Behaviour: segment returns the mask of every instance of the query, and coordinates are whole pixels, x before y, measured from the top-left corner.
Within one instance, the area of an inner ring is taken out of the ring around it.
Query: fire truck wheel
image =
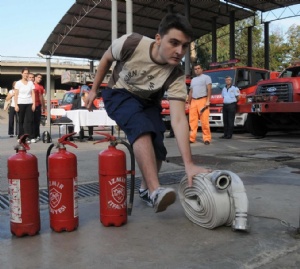
[[[247,129],[252,135],[260,137],[265,137],[265,134],[266,136],[268,130],[267,129],[265,121],[263,117],[256,114],[248,114],[247,123]]]

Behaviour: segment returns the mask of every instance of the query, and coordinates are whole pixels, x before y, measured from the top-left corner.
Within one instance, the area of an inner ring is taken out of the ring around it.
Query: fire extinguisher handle
[[[71,133],[65,135],[58,139],[58,143],[60,144],[67,145],[71,146],[75,148],[77,148],[79,147],[75,144],[69,141],[68,138],[77,133],[75,132]]]
[[[106,137],[106,138],[99,140],[93,143],[95,144],[103,142],[115,141],[117,140],[115,136],[105,133],[100,132],[96,132],[96,133]]]
[[[30,148],[28,144],[26,143],[26,139],[27,139],[29,135],[27,134],[25,134],[21,136],[18,143],[20,143],[14,148],[17,150],[19,150],[21,146],[22,147],[23,147],[27,150],[31,149]]]

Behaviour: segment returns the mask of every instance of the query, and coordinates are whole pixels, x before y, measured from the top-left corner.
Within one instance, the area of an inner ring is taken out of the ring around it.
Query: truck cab
[[[67,70],[61,76],[61,80],[62,84],[79,85],[75,90],[72,86],[71,89],[65,93],[61,102],[59,106],[60,108],[64,108],[66,110],[71,110],[75,98],[81,98],[82,92],[85,91],[89,91],[92,87],[95,75],[94,73],[83,72],[79,71]],[[95,100],[94,99],[94,104],[98,109],[103,108],[103,101],[101,96],[101,92],[103,88],[107,87],[108,80],[110,79],[110,74],[107,74],[105,78],[97,90],[97,96]]]
[[[218,63],[212,63],[210,66],[212,69],[204,71],[204,73],[210,76],[212,80],[212,93],[210,103],[210,127],[223,127],[223,117],[222,113],[223,105],[222,89],[224,88],[225,84],[225,77],[229,75],[232,79],[234,85],[239,88],[241,93],[240,97],[239,104],[246,102],[246,97],[254,93],[258,82],[269,78],[270,74],[268,70],[257,68],[242,66],[236,66],[234,65],[240,61],[235,59],[229,61]],[[247,113],[237,113],[235,117],[235,127],[240,127],[245,128],[246,124],[247,117]],[[199,121],[199,127],[201,124]]]
[[[71,110],[75,98],[81,98],[82,92],[85,91],[89,91],[90,89],[90,87],[86,85],[81,85],[83,86],[80,86],[76,89],[71,88],[70,90],[65,93],[58,107],[60,108],[64,108],[66,110]],[[107,86],[101,84],[97,91],[97,96],[93,103],[94,103],[95,107],[99,109],[102,108],[103,98],[102,100],[101,94],[101,90]]]
[[[169,130],[171,126],[170,112],[170,108],[169,101],[167,96],[167,92],[166,92],[163,97],[161,101],[162,113],[161,111],[162,118],[165,123],[167,131],[168,130]],[[186,81],[187,93],[188,95],[189,87],[191,82],[191,78],[190,76],[186,76]],[[189,111],[189,106],[187,101],[186,100],[185,107],[185,113],[188,117]]]
[[[300,61],[293,63],[280,74],[278,78],[261,81],[257,84],[256,90],[254,94],[247,97],[247,102],[238,106],[238,111],[241,113],[249,113],[248,116],[249,120],[247,124],[248,130],[255,136],[265,136],[268,131],[273,130],[300,130]]]

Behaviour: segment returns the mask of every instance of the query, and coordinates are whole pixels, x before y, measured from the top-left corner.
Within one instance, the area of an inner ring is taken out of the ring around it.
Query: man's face
[[[178,65],[185,54],[188,48],[191,41],[191,38],[185,35],[182,31],[175,29],[170,29],[169,32],[162,37],[158,34],[157,34],[155,39],[158,46],[158,52],[157,59],[159,63],[163,64],[167,63],[171,65]]]
[[[226,85],[231,85],[231,83],[232,79],[230,78],[226,78],[225,81]]]
[[[34,75],[33,74],[29,74],[28,77],[28,81],[30,81],[34,82]]]
[[[42,81],[42,76],[39,75],[35,77],[34,82],[38,84]]]
[[[201,75],[203,72],[203,70],[201,66],[199,65],[198,65],[194,67],[194,71],[197,76]]]

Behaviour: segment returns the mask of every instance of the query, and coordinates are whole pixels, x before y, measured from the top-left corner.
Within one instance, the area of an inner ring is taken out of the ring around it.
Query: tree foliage
[[[259,17],[249,18],[235,23],[235,58],[240,59],[240,65],[247,65],[248,61],[248,29],[252,29],[252,66],[257,67],[264,68],[265,64],[264,32],[264,28],[262,24],[259,24]],[[300,25],[291,25],[285,35],[279,29],[276,29],[269,34],[269,45],[270,53],[269,57],[270,61],[269,63],[270,69],[274,71],[282,69],[288,66],[292,60],[300,59]],[[208,34],[201,37],[195,41],[196,61],[202,65],[205,69],[209,69],[209,65],[212,61],[212,34]],[[230,33],[229,25],[228,25],[217,30],[217,61],[222,62],[230,59],[229,35]]]

